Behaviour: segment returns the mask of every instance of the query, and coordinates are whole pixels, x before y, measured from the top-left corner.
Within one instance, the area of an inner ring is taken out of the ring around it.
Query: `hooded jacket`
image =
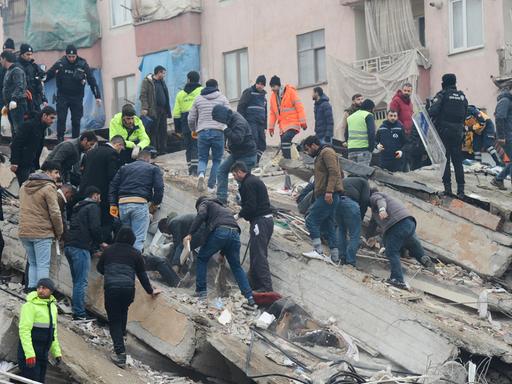
[[[315,134],[319,139],[330,138],[332,139],[333,135],[333,129],[334,125],[332,107],[327,96],[324,93],[319,99],[315,101],[314,105],[315,127]]]
[[[19,227],[19,238],[34,238],[38,239],[49,238],[60,238],[63,232],[63,225],[61,213],[58,202],[57,189],[54,181],[44,173],[35,173],[30,175],[28,180],[22,186],[19,193],[20,208]]]
[[[2,95],[4,104],[8,105],[10,101],[14,101],[19,102],[26,100],[27,82],[25,73],[21,66],[17,63],[13,63],[6,71],[4,77]]]
[[[39,298],[37,292],[33,291],[26,295],[26,301],[21,308],[19,323],[19,336],[25,359],[36,357],[36,359],[44,359],[49,351],[54,358],[61,357],[62,355],[58,339],[57,328],[57,317],[58,315],[55,296],[51,295],[49,299],[43,299]],[[50,319],[50,312],[51,314],[51,322]]]
[[[229,103],[227,98],[223,95],[220,92],[217,88],[210,87],[206,87],[201,90],[201,94],[195,98],[188,115],[188,124],[191,131],[195,132],[199,132],[203,130],[212,129],[224,131],[226,125],[213,120],[212,115],[213,108],[217,105],[222,105],[229,108]]]
[[[392,123],[388,120],[384,120],[382,124],[377,131],[375,141],[376,145],[380,143],[384,146],[384,149],[381,153],[381,161],[391,161],[395,160],[395,151],[402,150],[405,144],[405,140],[404,129],[402,125],[399,121]]]
[[[153,78],[153,74],[149,74],[143,79],[139,99],[141,103],[141,110],[147,110],[148,114],[151,118],[156,119],[158,114],[157,109],[157,103],[156,96],[155,83]],[[169,100],[170,100],[167,86],[164,80],[162,80],[162,84],[164,93],[167,101],[165,107],[166,113],[169,118],[171,117],[171,112]]]
[[[322,145],[319,149],[314,162],[314,178],[315,182],[314,193],[315,199],[326,194],[324,193],[339,193],[343,192],[343,186],[342,182],[343,174],[339,163],[338,156],[334,150],[330,145]]]
[[[273,133],[276,122],[280,129],[280,135],[282,135],[291,129],[296,131],[300,131],[301,127],[305,127],[306,123],[306,117],[303,104],[295,88],[290,85],[285,85],[281,95],[281,90],[277,96],[275,92],[271,92],[270,101],[270,109],[269,132]]]
[[[114,136],[119,135],[123,137],[125,141],[125,147],[128,149],[132,149],[136,145],[143,149],[150,145],[150,139],[146,131],[141,119],[137,116],[135,116],[134,121],[134,127],[131,129],[124,127],[122,119],[122,114],[123,113],[119,112],[111,119],[109,127],[109,139],[112,139]]]
[[[414,123],[412,117],[414,113],[414,109],[413,104],[410,97],[405,97],[402,90],[398,90],[394,96],[388,108],[397,112],[398,114],[398,119],[404,127],[404,131],[407,136],[410,135],[413,128]]]
[[[190,132],[188,124],[188,113],[192,107],[194,101],[200,94],[203,88],[199,83],[187,83],[184,87],[184,89],[179,91],[176,97],[173,111],[173,115],[175,127],[176,132],[181,132],[186,133]]]
[[[212,115],[213,120],[227,125],[224,134],[226,139],[229,152],[236,158],[252,156],[256,156],[256,146],[255,141],[252,135],[252,131],[248,123],[241,114],[226,107],[221,105],[218,105],[213,108]]]
[[[372,219],[378,226],[380,228],[383,235],[392,227],[399,222],[407,218],[414,218],[400,201],[382,192],[375,192],[370,197],[370,204],[372,211]],[[388,216],[385,220],[381,220],[379,214],[380,209],[386,210]]]
[[[77,203],[73,208],[73,211],[69,229],[65,245],[87,250],[93,252],[102,241],[101,222],[101,213],[99,203],[89,198],[87,198]]]
[[[510,91],[505,88],[499,95],[497,99],[497,103],[495,113],[496,127],[497,137],[500,139],[505,139],[507,143],[512,143],[512,95]]]

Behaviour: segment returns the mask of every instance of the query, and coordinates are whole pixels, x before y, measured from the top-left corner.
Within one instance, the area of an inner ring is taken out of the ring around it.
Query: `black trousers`
[[[172,287],[176,287],[180,281],[179,276],[175,273],[170,264],[166,259],[160,257],[152,256],[144,256],[145,266],[147,271],[158,271],[166,284]]]
[[[24,352],[20,341],[18,345],[18,365],[21,371],[20,376],[32,380],[43,383],[45,383],[45,379],[48,363],[48,353],[49,347],[46,342],[45,345],[38,345],[38,343],[33,341],[33,345],[36,355],[36,363],[34,367],[30,368],[26,366],[26,360]]]
[[[31,173],[35,171],[33,167],[19,166],[18,167],[15,173],[20,187],[28,178]]]
[[[463,159],[461,145],[463,140],[459,139],[444,139],[442,140],[446,150],[446,158],[447,160],[445,170],[442,179],[444,186],[451,186],[451,173],[450,160],[452,163],[454,168],[456,181],[458,188],[458,192],[463,192],[465,183],[463,167],[462,163]]]
[[[83,115],[83,95],[76,96],[70,97],[71,96],[58,95],[57,98],[56,111],[57,109],[57,135],[59,139],[63,139],[65,134],[66,128],[66,124],[68,109],[70,110],[71,114],[72,135],[73,139],[79,137],[80,133],[80,122]]]
[[[186,152],[185,151],[189,175],[193,175],[193,176],[197,175],[198,158],[198,154],[197,139],[193,139],[190,131],[183,131],[183,138],[185,146]]]
[[[129,306],[134,301],[135,288],[117,288],[115,289],[106,289],[104,295],[105,307],[109,323],[109,328],[114,347],[115,354],[125,353],[125,347],[123,338],[126,333],[127,319]]]
[[[167,149],[167,113],[164,108],[157,107],[157,115],[155,118],[151,127],[150,134],[151,145],[160,153],[165,153]]]
[[[265,123],[261,124],[254,122],[249,122],[251,128],[252,134],[256,144],[257,150],[257,163],[258,165],[260,160],[262,155],[266,149],[266,128]]]
[[[0,228],[0,270],[1,268],[1,262],[3,250],[5,246],[5,242]]]
[[[268,246],[273,233],[274,225],[273,218],[261,216],[255,219],[250,222],[250,260],[249,281],[253,290],[258,290],[268,292],[273,292],[271,275],[268,260]]]

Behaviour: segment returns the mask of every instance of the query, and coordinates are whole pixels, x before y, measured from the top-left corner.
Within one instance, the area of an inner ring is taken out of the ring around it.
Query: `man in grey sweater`
[[[400,261],[400,253],[403,248],[408,250],[410,255],[416,259],[422,265],[432,272],[435,272],[435,266],[429,257],[425,254],[422,246],[416,234],[416,220],[401,202],[394,198],[376,190],[377,189],[371,189],[370,204],[372,212],[372,218],[368,232],[370,235],[375,229],[376,224],[382,232],[386,255],[389,259],[391,271],[391,275],[387,282],[396,287],[403,289],[409,289],[405,283],[402,269]]]

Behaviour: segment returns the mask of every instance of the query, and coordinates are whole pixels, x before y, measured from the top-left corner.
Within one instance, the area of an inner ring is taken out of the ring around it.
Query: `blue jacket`
[[[109,193],[109,200],[112,205],[117,205],[120,197],[141,197],[157,205],[161,203],[163,198],[164,186],[162,173],[159,167],[142,160],[138,160],[132,163],[127,164],[120,168],[116,175],[110,184]]]
[[[248,121],[250,125],[260,125],[266,128],[267,120],[267,108],[266,91],[262,90],[261,92],[256,89],[255,85],[245,89],[241,96],[236,110]]]
[[[322,139],[326,137],[331,138],[333,137],[333,125],[334,127],[332,107],[329,101],[329,99],[324,93],[319,100],[315,101],[314,107],[315,125],[315,133],[318,138]]]
[[[496,127],[497,137],[500,139],[505,139],[508,143],[512,143],[512,94],[507,90],[503,90],[498,97],[495,114],[496,123]]]
[[[402,149],[405,144],[405,140],[404,129],[402,125],[399,121],[392,123],[388,120],[384,120],[381,126],[377,131],[375,141],[376,145],[380,143],[384,146],[384,150],[381,153],[381,159],[385,161],[395,160],[395,152]]]

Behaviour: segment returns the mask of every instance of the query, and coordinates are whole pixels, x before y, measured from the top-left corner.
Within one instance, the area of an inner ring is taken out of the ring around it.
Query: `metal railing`
[[[358,60],[353,62],[352,66],[357,69],[372,73],[381,71],[389,67],[396,62],[411,52],[411,50],[407,50],[405,51],[399,52],[381,56]]]

